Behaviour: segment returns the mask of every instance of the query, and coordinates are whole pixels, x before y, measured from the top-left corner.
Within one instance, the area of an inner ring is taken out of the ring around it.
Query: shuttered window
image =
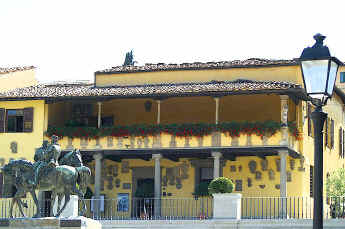
[[[5,110],[4,108],[0,108],[0,133],[7,132],[11,133],[20,132],[32,132],[33,130],[33,119],[34,109],[31,107],[27,108],[21,109],[9,109]]]
[[[33,108],[31,107],[29,108],[25,108],[23,114],[24,112],[24,125],[23,132],[32,132],[33,130]]]
[[[342,158],[345,158],[345,144],[344,146],[345,142],[345,130],[343,130],[342,135],[343,148],[342,149]]]
[[[0,133],[6,132],[5,131],[5,110],[4,108],[0,108]]]
[[[335,148],[334,147],[334,120],[330,118],[327,118],[325,122],[325,128],[324,126],[325,132],[325,146],[326,146],[331,149]]]
[[[330,121],[330,148],[333,149],[334,147],[334,121],[332,118]]]
[[[325,139],[324,142],[325,146],[327,146],[328,148],[329,144],[329,136],[328,131],[329,133],[329,128],[327,127],[329,127],[328,123],[329,125],[328,117],[325,121],[324,126],[325,124],[324,128],[325,132],[324,130],[325,135],[324,133],[325,137],[324,135]]]
[[[314,173],[314,166],[310,166],[310,197],[313,197],[313,185],[314,181],[313,183]]]
[[[313,112],[313,108],[311,104],[308,103],[307,105],[307,109],[308,125],[308,136],[313,137],[314,137],[314,132],[313,123],[311,117],[311,113]]]
[[[339,157],[342,158],[343,158],[343,130],[340,126],[339,133]]]
[[[0,198],[4,197],[3,196],[3,192],[2,194],[3,190],[3,175],[4,174],[0,173]]]

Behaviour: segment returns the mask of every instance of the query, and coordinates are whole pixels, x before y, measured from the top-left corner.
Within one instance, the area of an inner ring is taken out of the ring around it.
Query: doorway
[[[132,216],[136,218],[146,218],[150,217],[154,215],[154,167],[137,167],[132,169],[133,173],[132,180]]]
[[[154,212],[154,179],[152,178],[142,178],[137,180],[137,188],[135,193],[136,203],[137,208],[136,209],[136,215],[141,217],[139,218],[149,218],[153,216]]]

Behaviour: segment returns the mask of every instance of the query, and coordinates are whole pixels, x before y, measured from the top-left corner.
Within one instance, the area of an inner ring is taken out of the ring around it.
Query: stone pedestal
[[[24,218],[4,219],[0,219],[0,227],[6,229],[20,229],[25,228],[29,229],[33,228],[46,229],[62,229],[66,228],[81,229],[101,229],[102,227],[101,223],[95,220],[90,219],[85,217],[65,218],[46,217],[44,218]]]
[[[71,195],[71,198],[63,212],[61,213],[60,217],[78,217],[78,196],[76,195]],[[58,200],[57,196],[54,204],[53,211],[54,216],[55,216],[57,212]],[[64,204],[64,196],[61,203],[60,210],[63,206]]]
[[[235,219],[240,220],[241,218],[241,199],[242,195],[237,193],[218,193],[216,194],[212,194],[214,199],[213,214],[214,219]]]

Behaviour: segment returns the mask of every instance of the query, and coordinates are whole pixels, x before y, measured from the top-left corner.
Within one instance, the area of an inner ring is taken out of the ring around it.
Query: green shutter
[[[5,131],[5,110],[4,108],[0,108],[0,133],[6,132]]]
[[[24,118],[23,116],[24,125],[23,132],[32,132],[33,130],[33,108],[31,107],[29,108],[24,108]]]

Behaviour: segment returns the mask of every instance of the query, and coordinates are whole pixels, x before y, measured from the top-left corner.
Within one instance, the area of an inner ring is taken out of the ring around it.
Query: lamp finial
[[[314,38],[316,42],[312,47],[315,48],[320,48],[324,46],[323,43],[323,42],[326,37],[326,36],[323,35],[319,33],[316,34],[312,37]]]

